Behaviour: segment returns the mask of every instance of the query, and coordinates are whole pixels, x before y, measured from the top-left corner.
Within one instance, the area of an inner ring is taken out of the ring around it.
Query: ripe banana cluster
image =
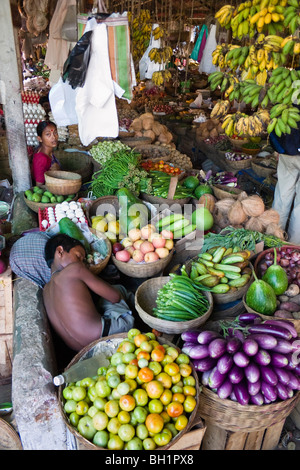
[[[152,28],[151,21],[150,11],[146,9],[141,9],[140,14],[136,15],[133,20],[132,12],[128,12],[128,17],[130,28],[132,44],[132,55],[134,63],[138,63],[143,55],[149,44],[150,40],[151,28]]]
[[[229,114],[225,117],[223,121],[222,126],[226,135],[231,136],[234,134],[241,136],[245,136],[256,137],[261,135],[266,129],[270,121],[270,116],[267,110],[260,110],[249,116],[244,113],[238,112],[234,114]]]
[[[165,35],[165,31],[159,26],[157,26],[152,32],[154,39],[157,40],[161,38]]]
[[[210,117],[212,119],[222,119],[228,112],[230,108],[230,102],[227,100],[218,100],[215,105],[211,112]]]
[[[279,67],[273,71],[271,76],[269,80],[270,87],[268,91],[271,103],[280,103],[285,105],[289,105],[298,100],[299,91],[300,85],[300,72],[293,69],[289,69],[284,67]]]
[[[216,46],[216,48],[212,53],[212,64],[221,68],[221,69],[225,67],[226,63],[225,62],[225,57],[229,49],[227,48],[230,46],[228,46],[224,43],[221,44]]]
[[[154,85],[160,86],[164,84],[164,82],[168,82],[172,77],[171,72],[168,70],[164,70],[162,71],[157,71],[153,72],[152,77],[151,79]]]
[[[278,31],[282,30],[282,23],[284,19],[284,7],[280,4],[275,5],[269,0],[262,0],[259,6],[258,10],[254,15],[250,17],[250,24],[255,25],[258,32],[262,32],[266,25],[269,33]],[[274,26],[274,24],[280,24],[281,21],[280,28]],[[270,32],[271,22],[273,27]]]
[[[298,124],[300,120],[300,113],[299,109],[293,106],[280,103],[282,104],[277,104],[271,108],[270,112],[270,116],[271,120],[267,128],[267,131],[269,134],[274,131],[277,136],[280,137],[284,134],[290,134],[293,128],[298,130]]]
[[[288,0],[288,2],[287,2],[289,6],[285,9],[284,14],[284,18],[283,23],[284,27],[289,29],[292,35],[293,34],[294,34],[297,29],[300,25],[300,13],[299,4],[298,0]]]
[[[153,48],[149,51],[148,55],[151,61],[161,64],[167,62],[171,59],[173,52],[172,48],[168,46],[167,47],[161,48]]]
[[[215,15],[215,17],[218,21],[220,25],[221,26],[226,28],[229,29],[231,24],[231,19],[233,14],[235,10],[235,7],[231,5],[224,5],[219,9]]]

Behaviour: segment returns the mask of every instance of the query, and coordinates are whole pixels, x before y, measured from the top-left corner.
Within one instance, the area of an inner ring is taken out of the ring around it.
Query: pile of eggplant
[[[182,351],[190,357],[198,374],[202,384],[215,392],[220,399],[230,399],[244,405],[253,404],[259,406],[292,398],[300,388],[300,339],[292,323],[287,320],[278,320],[272,319],[263,321],[259,315],[251,313],[245,313],[232,320],[225,320],[217,323],[217,329],[190,330],[180,334],[183,342]]]

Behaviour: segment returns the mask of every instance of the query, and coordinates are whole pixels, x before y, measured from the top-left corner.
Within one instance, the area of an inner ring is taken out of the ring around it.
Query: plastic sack
[[[77,90],[72,88],[66,81],[65,84],[60,76],[59,81],[50,89],[49,96],[49,100],[51,108],[52,113],[55,121],[58,126],[67,126],[77,124],[78,120],[77,113],[75,108],[76,104],[76,98]]]
[[[212,63],[212,52],[216,49],[217,45],[216,36],[216,25],[212,25],[208,36],[203,54],[201,61],[199,65],[199,73],[205,73],[209,74],[212,73],[217,70],[217,66],[216,68]]]
[[[74,89],[78,87],[82,87],[84,85],[90,58],[90,42],[92,34],[92,31],[87,31],[79,40],[74,47],[64,65],[63,72],[63,78],[64,83],[67,80],[71,87]]]

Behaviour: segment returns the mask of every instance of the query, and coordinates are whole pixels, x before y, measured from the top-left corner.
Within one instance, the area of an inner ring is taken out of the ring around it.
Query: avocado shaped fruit
[[[288,286],[288,278],[286,272],[283,267],[277,264],[277,252],[274,247],[274,263],[268,267],[265,273],[262,278],[267,283],[272,287],[276,295],[281,295],[287,290]]]
[[[255,280],[253,281],[248,290],[245,297],[246,303],[249,307],[255,311],[264,315],[273,315],[276,310],[277,306],[277,300],[276,295],[273,288],[269,284],[263,280],[259,280],[256,275],[253,269],[253,275]]]

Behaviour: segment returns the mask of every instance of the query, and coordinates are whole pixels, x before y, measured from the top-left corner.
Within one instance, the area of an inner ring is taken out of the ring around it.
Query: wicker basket
[[[239,195],[242,191],[241,189],[233,187],[227,187],[224,185],[213,185],[212,188],[214,195],[218,200],[230,198],[237,199]]]
[[[132,148],[138,148],[145,145],[151,144],[152,140],[151,138],[147,137],[131,137],[127,138],[122,138],[121,140],[123,144],[127,145]]]
[[[90,229],[91,233],[95,235],[97,238],[102,239],[105,241],[106,248],[107,250],[107,254],[105,258],[98,263],[96,264],[90,264],[89,267],[90,271],[97,275],[102,271],[104,270],[108,263],[110,259],[112,252],[112,245],[109,239],[103,233],[91,228]]]
[[[253,280],[253,274],[252,274],[248,282],[245,286],[237,288],[236,290],[232,291],[228,291],[227,293],[219,294],[213,293],[212,296],[215,304],[227,304],[231,302],[233,302],[242,298],[245,293],[248,289]],[[196,260],[198,260],[198,255],[197,255],[186,263],[186,270],[187,274],[190,274],[191,266],[192,262]],[[253,266],[249,261],[249,266],[253,271]]]
[[[163,271],[170,262],[172,258],[174,253],[174,249],[172,249],[166,257],[153,262],[147,263],[143,262],[141,263],[137,263],[130,260],[129,262],[123,262],[116,259],[114,255],[112,257],[112,261],[119,271],[126,275],[130,277],[137,278],[148,278],[157,275]]]
[[[236,148],[241,149],[244,144],[248,143],[248,139],[239,139],[229,138],[230,141],[234,148]]]
[[[261,152],[261,148],[252,149],[250,148],[245,148],[243,145],[241,149],[243,153],[250,155],[255,156],[259,153]]]
[[[52,193],[56,195],[61,195],[76,194],[80,190],[82,183],[82,179],[80,175],[76,173],[72,172],[64,171],[46,171],[45,174],[45,185],[47,189]]]
[[[242,160],[229,160],[225,158],[226,164],[230,170],[237,171],[250,168],[251,166],[252,157]]]
[[[119,210],[119,206],[118,197],[116,196],[106,196],[95,199],[89,207],[87,216],[88,222],[89,225],[92,226],[92,217],[98,215],[105,215],[105,213],[111,212],[118,216]]]
[[[32,210],[37,213],[38,213],[40,208],[43,212],[43,210],[49,207],[54,207],[59,203],[44,203],[31,201],[26,198],[24,194],[23,193],[24,200],[27,206]],[[78,198],[78,194],[76,194],[74,198],[71,200],[76,201]]]
[[[110,357],[117,349],[122,340],[127,337],[127,333],[120,333],[114,335],[108,336],[95,341],[82,349],[71,361],[66,368],[67,369],[81,360],[86,359],[102,352],[106,357]],[[69,430],[75,437],[78,444],[79,444],[80,450],[108,450],[105,448],[97,446],[87,439],[82,436],[70,423],[64,411],[64,406],[65,400],[63,397],[63,390],[64,386],[60,386],[58,391],[59,407],[63,419]],[[192,370],[192,374],[195,379],[196,395],[196,405],[189,417],[188,425],[181,431],[165,446],[156,448],[156,450],[166,450],[168,449],[181,439],[182,436],[191,429],[196,416],[198,416],[197,408],[199,402],[200,390],[198,376],[192,363],[191,362]],[[158,342],[161,344],[167,344],[170,346],[175,346],[170,341],[162,336],[157,338]]]
[[[254,172],[259,176],[263,177],[267,177],[273,174],[274,172],[274,168],[266,167],[258,164],[257,161],[259,160],[255,159],[251,161],[251,166]]]
[[[141,193],[141,199],[145,201],[149,202],[153,204],[160,204],[158,205],[165,204],[171,206],[174,204],[179,204],[177,205],[183,206],[189,202],[191,198],[177,199],[173,199],[163,198],[155,196],[150,195],[145,193]]]
[[[73,172],[78,173],[81,177],[83,183],[88,182],[91,178],[93,170],[93,163],[91,157],[85,153],[81,152],[73,152],[62,150],[57,150],[55,154],[61,165],[63,171]]]
[[[202,391],[199,397],[199,402],[198,413],[205,422],[233,432],[249,432],[262,430],[282,421],[288,416],[299,401],[300,395],[299,390],[291,399],[276,402],[266,405],[259,406],[255,405],[242,405],[229,399],[220,399],[216,393],[203,386]]]
[[[156,304],[157,293],[161,287],[172,278],[165,276],[150,279],[141,284],[138,288],[135,294],[135,307],[141,319],[150,327],[162,332],[169,334],[178,334],[191,329],[196,329],[208,320],[213,310],[213,300],[210,292],[203,292],[209,301],[210,307],[204,315],[196,319],[187,321],[176,322],[163,320],[159,319],[152,315],[152,311]]]

